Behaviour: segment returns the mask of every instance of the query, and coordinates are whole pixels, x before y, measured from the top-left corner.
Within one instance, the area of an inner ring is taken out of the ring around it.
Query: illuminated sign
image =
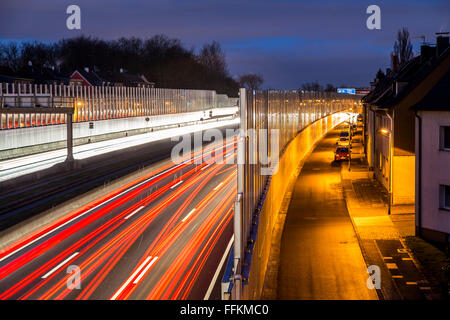
[[[337,93],[351,94],[355,94],[356,92],[355,93],[355,88],[338,88],[337,91]]]

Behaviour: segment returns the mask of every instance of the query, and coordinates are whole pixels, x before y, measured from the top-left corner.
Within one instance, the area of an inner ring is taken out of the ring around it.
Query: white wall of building
[[[450,126],[450,111],[420,111],[419,114],[422,118],[422,162],[421,166],[422,170],[421,185],[421,214],[422,228],[440,232],[450,234],[450,211],[440,209],[439,185],[450,185],[450,151],[440,151],[440,126]],[[419,180],[418,176],[419,168],[419,135],[418,137],[419,128],[418,119],[416,119],[416,155],[417,159],[416,164],[416,226],[419,226],[419,220],[418,209],[419,201],[418,196]]]

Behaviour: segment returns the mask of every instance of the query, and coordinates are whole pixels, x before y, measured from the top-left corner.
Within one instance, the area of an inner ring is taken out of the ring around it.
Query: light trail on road
[[[236,189],[236,166],[219,160],[235,153],[236,146],[234,138],[226,141],[218,153],[216,144],[212,144],[184,159],[178,164],[168,164],[88,204],[16,242],[0,251],[0,299],[203,299],[232,235],[231,221],[233,216],[232,206]],[[76,266],[80,272],[81,288],[73,288],[68,285],[74,275],[67,272],[69,266]],[[196,163],[208,152],[212,152],[207,162]]]

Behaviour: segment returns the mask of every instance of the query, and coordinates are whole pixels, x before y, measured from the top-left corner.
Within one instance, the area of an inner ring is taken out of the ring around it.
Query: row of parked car
[[[356,123],[346,122],[339,133],[339,137],[336,143],[337,147],[335,151],[335,161],[350,160],[351,154],[352,142],[352,138],[358,129],[358,127],[362,127],[363,120],[362,115],[358,114]]]

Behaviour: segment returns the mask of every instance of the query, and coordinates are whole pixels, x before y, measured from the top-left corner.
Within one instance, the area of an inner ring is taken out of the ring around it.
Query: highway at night
[[[200,299],[209,298],[224,260],[224,254],[228,253],[232,243],[232,206],[236,189],[236,166],[217,159],[234,157],[235,142],[228,139],[220,153],[216,151],[208,161],[198,163],[202,155],[200,151],[178,164],[167,164],[72,212],[3,249],[0,253],[0,299]],[[79,289],[70,289],[67,285],[72,275],[68,270],[69,265],[79,267],[81,278]],[[215,145],[210,145],[204,150],[211,150]]]

